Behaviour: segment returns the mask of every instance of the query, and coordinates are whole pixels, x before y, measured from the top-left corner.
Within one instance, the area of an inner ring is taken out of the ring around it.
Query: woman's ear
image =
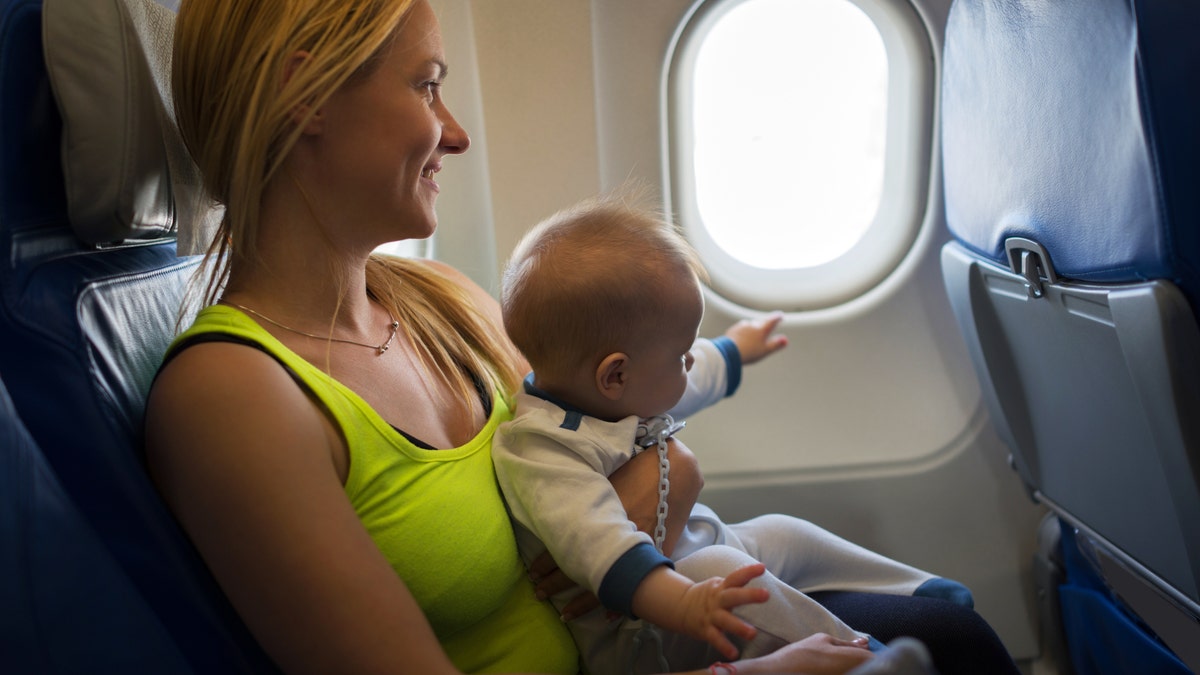
[[[598,392],[607,399],[613,401],[619,400],[623,395],[628,375],[627,371],[629,359],[625,353],[611,353],[604,358],[596,369],[595,382]]]
[[[321,110],[313,110],[308,103],[298,103],[291,109],[291,119],[293,124],[303,126],[303,134],[308,135],[320,133],[323,121]],[[285,64],[282,79],[280,83],[281,90],[286,88],[286,86],[292,79],[307,63],[312,55],[305,51],[294,52]]]

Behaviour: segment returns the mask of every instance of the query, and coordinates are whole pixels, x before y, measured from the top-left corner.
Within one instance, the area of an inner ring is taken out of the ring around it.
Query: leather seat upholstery
[[[96,246],[81,242],[68,219],[61,154],[62,125],[43,59],[41,0],[0,1],[0,372],[17,411],[50,468],[62,489],[62,500],[78,508],[78,528],[92,531],[86,559],[44,555],[28,575],[61,606],[76,602],[81,621],[65,621],[59,630],[78,630],[88,603],[105,594],[113,604],[128,598],[130,610],[144,614],[130,624],[114,623],[104,635],[117,641],[116,630],[154,622],[170,642],[161,651],[180,655],[169,669],[152,672],[243,673],[275,672],[275,668],[250,636],[148,479],[141,451],[142,417],[146,393],[175,328],[186,285],[199,259],[177,257],[174,237],[122,241]],[[118,597],[99,587],[99,580],[78,577],[79,568],[111,558],[111,576],[121,576],[130,590]],[[80,535],[71,529],[40,528],[38,547],[52,548]],[[148,659],[156,648],[147,644]]]

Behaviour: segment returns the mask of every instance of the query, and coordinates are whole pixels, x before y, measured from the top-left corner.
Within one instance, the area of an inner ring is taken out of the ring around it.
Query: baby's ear
[[[627,376],[628,357],[623,353],[611,353],[604,358],[596,369],[595,382],[598,392],[609,400],[615,401],[620,399],[624,392]]]

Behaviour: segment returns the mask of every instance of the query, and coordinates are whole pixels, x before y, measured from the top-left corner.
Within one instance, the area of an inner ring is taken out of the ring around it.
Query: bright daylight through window
[[[878,211],[883,187],[888,85],[887,55],[879,32],[864,12],[848,0],[746,0],[720,16],[700,38],[694,61],[691,101],[695,208],[714,244],[740,263],[763,269],[793,269],[819,266],[844,255],[861,240]]]

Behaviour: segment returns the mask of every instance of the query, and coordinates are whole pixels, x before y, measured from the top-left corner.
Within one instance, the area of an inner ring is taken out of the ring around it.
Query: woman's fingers
[[[532,561],[529,566],[529,571],[531,579],[537,582],[544,576],[557,569],[557,565],[547,549],[545,550]]]
[[[560,616],[565,621],[569,621],[588,613],[601,605],[598,599],[592,592],[586,591],[578,594],[574,597],[564,606]]]

